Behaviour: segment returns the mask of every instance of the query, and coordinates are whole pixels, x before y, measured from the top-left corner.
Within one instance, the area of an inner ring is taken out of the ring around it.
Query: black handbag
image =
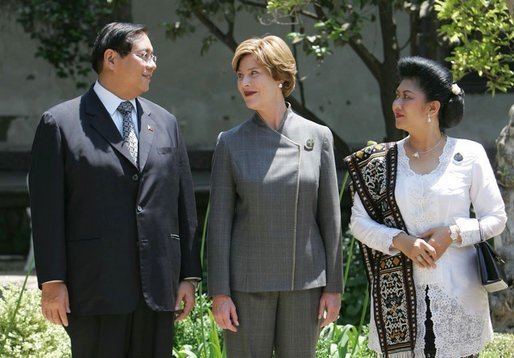
[[[507,280],[503,266],[505,262],[493,249],[485,240],[475,244],[479,272],[482,284],[485,290],[489,292],[496,292],[508,288]]]

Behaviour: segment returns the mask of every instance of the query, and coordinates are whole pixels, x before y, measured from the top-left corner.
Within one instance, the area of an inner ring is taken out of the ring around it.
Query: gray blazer
[[[329,129],[314,123],[296,114],[289,108],[284,117],[281,127],[277,130],[272,129],[256,114],[245,122],[221,134],[214,154],[211,181],[211,207],[207,242],[208,254],[208,286],[210,295],[230,294],[231,290],[255,292],[299,290],[325,286],[325,292],[341,292],[343,282],[340,231],[340,211],[337,180],[333,149],[333,138]]]

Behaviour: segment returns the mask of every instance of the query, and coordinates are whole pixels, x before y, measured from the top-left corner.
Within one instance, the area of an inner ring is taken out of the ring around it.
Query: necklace
[[[415,158],[419,159],[421,154],[422,155],[428,153],[434,150],[440,145],[443,140],[445,136],[443,135],[442,135],[438,142],[431,148],[427,149],[429,150],[423,151],[415,150],[415,149],[411,144],[409,139],[409,145],[414,151],[412,155]]]

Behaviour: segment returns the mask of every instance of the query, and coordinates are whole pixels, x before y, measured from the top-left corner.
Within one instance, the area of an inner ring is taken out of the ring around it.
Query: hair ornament
[[[451,88],[451,92],[455,95],[459,95],[462,91],[460,87],[455,83],[453,83]]]

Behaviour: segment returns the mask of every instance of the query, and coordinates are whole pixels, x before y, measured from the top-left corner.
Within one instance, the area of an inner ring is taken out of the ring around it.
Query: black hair
[[[438,100],[441,105],[439,112],[439,125],[441,129],[451,128],[457,125],[463,119],[464,105],[464,91],[456,85],[454,85],[452,73],[446,67],[435,61],[421,57],[414,56],[400,59],[398,63],[398,69],[400,80],[406,79],[410,79],[414,80],[425,94],[428,101]]]
[[[100,73],[102,69],[103,57],[106,50],[111,49],[115,51],[124,57],[131,52],[134,41],[139,38],[142,34],[146,34],[148,31],[146,26],[139,24],[114,22],[106,25],[98,34],[93,46],[91,53],[91,64],[96,73]]]

